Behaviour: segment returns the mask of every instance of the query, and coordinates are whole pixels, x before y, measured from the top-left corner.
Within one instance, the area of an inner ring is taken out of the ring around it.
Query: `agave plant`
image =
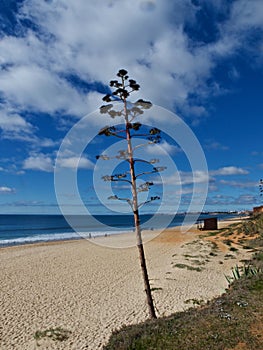
[[[243,277],[249,277],[255,275],[256,275],[261,272],[261,269],[251,265],[247,265],[239,267],[237,264],[236,266],[231,269],[232,271],[232,276],[226,276],[225,274],[225,277],[229,285],[231,285],[234,281],[239,279]]]

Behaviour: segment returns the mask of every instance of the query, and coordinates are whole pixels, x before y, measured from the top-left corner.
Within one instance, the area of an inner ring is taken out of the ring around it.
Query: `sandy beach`
[[[146,320],[148,316],[139,261],[136,247],[119,249],[103,246],[103,240],[107,240],[107,245],[112,240],[126,240],[128,235],[100,238],[100,245],[84,240],[20,246],[0,249],[1,278],[0,285],[0,301],[1,305],[0,322],[0,350],[10,350],[53,349],[60,350],[94,350],[101,349],[108,339],[112,331],[126,324],[132,324]],[[230,274],[231,270],[240,260],[250,258],[251,252],[241,249],[230,253],[224,244],[216,244],[210,239],[202,238],[205,234],[194,228],[183,234],[178,227],[165,231],[145,245],[145,249],[149,275],[158,316],[168,315],[174,312],[184,310],[193,305],[190,299],[207,300],[224,292],[227,284],[224,274]],[[70,331],[68,339],[60,342],[44,337],[37,342],[34,338],[35,331],[58,327]],[[228,223],[220,223],[221,227]]]

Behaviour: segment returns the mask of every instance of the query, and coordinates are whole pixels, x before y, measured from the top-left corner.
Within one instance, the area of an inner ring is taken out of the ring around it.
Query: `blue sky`
[[[164,211],[172,211],[172,200],[178,196],[177,179],[179,173],[181,185],[181,202],[178,210],[187,210],[192,193],[193,183],[208,183],[209,190],[204,210],[236,210],[249,209],[260,203],[258,184],[263,172],[262,123],[263,33],[263,4],[261,0],[173,0],[88,0],[19,0],[1,0],[0,7],[0,213],[59,213],[54,186],[54,168],[59,147],[70,129],[84,116],[96,110],[102,104],[101,99],[108,90],[107,85],[120,68],[125,68],[141,86],[139,96],[178,115],[190,127],[202,146],[208,166],[208,176],[200,170],[197,177],[192,176],[187,156],[176,142],[165,136],[161,145],[170,155],[177,169],[177,176],[170,167],[163,175],[163,181],[169,189],[169,198],[164,198]],[[81,197],[92,213],[110,212],[98,199],[94,187],[93,173],[96,166],[96,155],[110,145],[109,140],[95,138],[85,150],[79,163],[78,155],[72,152],[64,153],[60,165],[69,171],[78,171],[78,187]],[[102,116],[90,115],[88,129],[94,136],[103,124]],[[63,193],[65,204],[74,212],[79,212],[69,187],[65,187]],[[167,160],[160,150],[155,149],[163,165]],[[157,180],[156,192],[162,195],[163,191]],[[154,204],[142,210],[149,212],[158,206]],[[171,122],[168,116],[165,121],[168,128]],[[101,181],[101,192],[106,184]],[[116,202],[111,207],[118,211]]]

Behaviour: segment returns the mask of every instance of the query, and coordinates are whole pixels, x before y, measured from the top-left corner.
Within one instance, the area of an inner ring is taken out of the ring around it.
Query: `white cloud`
[[[226,175],[226,176],[231,175],[245,175],[249,173],[247,170],[239,167],[233,166],[228,166],[220,168],[217,170],[210,171],[210,174],[215,176]]]
[[[156,144],[150,145],[147,146],[146,151],[148,154],[160,156],[158,155],[166,155],[164,154],[172,155],[179,152],[183,152],[182,151],[178,146],[173,145],[169,143],[165,140],[163,140],[160,144]]]
[[[41,28],[41,34],[36,35],[31,29],[22,38],[4,37],[0,44],[1,57],[0,62],[10,66],[0,73],[2,91],[7,99],[23,108],[31,108],[50,113],[61,111],[81,116],[98,106],[94,104],[94,95],[90,95],[87,100],[84,94],[70,85],[65,78],[66,75],[75,74],[87,82],[99,81],[107,84],[120,67],[127,68],[133,76],[139,80],[145,95],[155,103],[171,108],[175,105],[185,108],[193,114],[199,115],[205,112],[205,107],[188,102],[189,94],[197,91],[200,96],[210,93],[206,82],[219,56],[229,54],[229,48],[221,37],[215,45],[192,45],[191,40],[183,30],[185,23],[194,22],[198,8],[191,1],[179,0],[175,3],[165,0],[161,2],[136,0],[130,1],[61,0],[46,2],[39,0],[26,0],[21,6],[20,17],[30,19],[36,26]]]
[[[53,147],[57,146],[60,142],[59,141],[55,141],[51,139],[47,138],[42,138],[44,139],[36,139],[35,142],[36,143],[41,147],[46,148]]]
[[[243,194],[245,195],[240,195],[240,196],[233,200],[233,204],[239,204],[244,205],[248,204],[253,205],[256,203],[257,203],[257,198],[254,196],[250,194]]]
[[[0,189],[0,194],[10,194],[15,192],[15,189],[13,188],[8,187],[4,186],[1,186]]]
[[[252,0],[248,1],[244,0],[239,0],[232,3],[229,9],[230,9],[229,18],[224,22],[218,25],[221,35],[219,40],[213,46],[213,50],[222,57],[232,55],[239,51],[240,49],[244,51],[248,50],[252,50],[254,55],[254,60],[250,63],[253,65],[258,58],[262,60],[262,50],[258,50],[263,43],[262,37],[258,36],[259,42],[254,41],[255,38],[254,33],[258,34],[263,31],[263,19],[262,0]],[[253,40],[250,39],[252,34]]]
[[[207,173],[202,171],[196,171],[192,173],[182,172],[180,172],[181,180],[183,185],[187,184],[191,184],[195,183],[196,184],[200,184],[205,183],[210,181],[209,177]]]
[[[23,164],[23,169],[28,170],[34,170],[48,172],[52,172],[54,168],[53,164],[53,160],[48,156],[43,154],[36,154],[31,156],[26,159],[25,160]]]
[[[262,0],[250,0],[249,2],[245,0],[240,0],[233,3],[233,5],[230,19],[229,20],[229,26],[232,31],[241,31],[253,30],[258,27],[262,29],[263,27],[263,17]]]
[[[232,67],[228,73],[228,75],[232,80],[236,80],[240,78],[240,74],[235,67]]]
[[[1,109],[0,110],[0,127],[3,131],[8,132],[24,132],[29,133],[27,132],[32,132],[33,128],[32,125],[19,115],[15,113],[11,113],[7,114],[5,110]]]
[[[231,206],[231,209],[236,208],[237,204],[240,209],[251,209],[251,207],[257,203],[257,198],[254,196],[250,194],[244,194],[237,197],[235,197],[227,195],[217,195],[208,197],[207,200],[206,205],[217,206],[221,205],[223,210],[226,210],[226,206],[227,207]]]
[[[1,78],[1,89],[3,90],[5,97],[15,104],[17,104],[22,107],[26,106],[27,108],[43,112],[51,113],[62,112],[81,116],[85,114],[86,111],[85,96],[82,96],[64,80],[59,78],[57,75],[39,66],[27,66],[16,66],[6,70],[0,74]]]
[[[0,107],[0,128],[2,131],[1,138],[4,139],[15,140],[29,143],[32,146],[39,148],[44,147],[42,148],[54,147],[58,145],[60,141],[55,141],[49,138],[40,138],[33,134],[36,129],[31,123],[27,122],[26,119],[16,113],[14,113],[7,108],[7,111]]]
[[[217,170],[210,171],[209,174],[203,171],[199,171],[189,172],[179,171],[174,174],[166,176],[162,176],[162,180],[155,180],[155,184],[163,183],[178,186],[209,183],[210,189],[213,191],[217,189],[215,183],[216,179],[211,176],[232,175],[244,175],[248,174],[248,171],[244,169],[232,166],[224,167]],[[251,185],[255,183],[248,183],[247,182],[247,186],[244,185],[242,186],[241,183],[233,181],[234,182],[222,180],[220,182],[223,184],[229,184],[238,187],[238,183],[242,187],[251,187]]]
[[[28,201],[24,200],[26,201],[17,201],[6,204],[5,205],[17,207],[31,207],[42,206],[40,207],[49,206],[56,206],[53,204],[46,204],[42,201],[38,201],[34,200]]]
[[[229,147],[221,144],[222,143],[220,143],[216,141],[211,140],[207,140],[206,144],[203,146],[208,150],[221,150],[225,151],[229,149]]]
[[[104,95],[95,91],[90,91],[92,92],[89,92],[86,98],[85,104],[86,112],[88,111],[89,112],[98,111],[98,109],[103,103],[102,104],[102,99],[104,96]],[[95,125],[95,123],[97,122],[93,121]]]
[[[35,64],[46,65],[48,60],[48,49],[44,42],[41,41],[33,32],[29,30],[26,35],[21,37],[9,36],[2,37],[0,43],[1,56],[0,57],[0,64],[8,64],[9,68],[13,65],[19,65],[19,66]]]
[[[219,183],[225,185],[233,187],[242,188],[254,188],[258,186],[258,182],[246,182],[236,181],[220,180]]]
[[[202,1],[197,7],[191,0],[163,1],[145,0],[58,0],[54,1],[26,0],[21,3],[19,17],[33,22],[35,28],[40,28],[38,33],[28,28],[24,33],[23,37],[3,36],[0,42],[0,64],[4,67],[0,71],[0,91],[6,102],[3,109],[4,128],[23,129],[26,133],[32,132],[32,125],[22,117],[20,112],[30,110],[58,115],[68,114],[80,117],[99,107],[101,94],[93,91],[88,93],[71,83],[67,77],[74,75],[88,83],[98,83],[108,84],[119,68],[127,68],[132,77],[139,80],[143,96],[155,103],[171,109],[178,108],[199,118],[207,112],[202,103],[210,94],[219,94],[224,89],[215,81],[211,81],[212,73],[218,62],[236,53],[250,48],[249,42],[242,40],[249,32],[263,27],[262,0],[239,0],[230,4],[224,0],[215,0],[210,5],[223,12],[225,8],[229,9],[229,18],[217,25],[220,31],[217,39],[212,43],[194,42],[184,29],[186,24],[195,25]],[[238,73],[233,66],[230,74],[237,77]],[[262,57],[262,50],[257,50],[256,54]],[[90,127],[97,123],[94,119]],[[193,95],[198,96],[194,102]],[[18,135],[25,138],[20,131]],[[8,106],[12,106],[11,113]],[[7,120],[10,115],[12,120]]]
[[[61,167],[68,168],[76,169],[77,168],[88,169],[92,169],[94,166],[94,164],[88,159],[84,157],[80,158],[78,157],[71,157],[67,158],[60,158],[59,161],[58,165]]]
[[[154,181],[154,183],[159,184],[159,183],[169,185],[180,186],[184,185],[201,184],[209,182],[211,180],[206,172],[202,171],[186,172],[180,171],[172,175],[166,176],[162,176],[161,180]]]

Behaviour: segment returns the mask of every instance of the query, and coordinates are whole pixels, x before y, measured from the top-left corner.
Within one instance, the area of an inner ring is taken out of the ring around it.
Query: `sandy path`
[[[137,248],[115,249],[101,247],[83,240],[79,241],[17,247],[0,249],[0,271],[1,275],[0,288],[0,350],[56,349],[63,350],[101,349],[114,329],[118,328],[123,324],[136,323],[147,319],[147,311],[139,262],[137,255]],[[184,302],[188,299],[209,299],[223,292],[227,286],[224,273],[228,274],[237,261],[248,257],[248,251],[239,251],[230,258],[225,256],[226,252],[216,251],[211,243],[200,239],[198,232],[182,234],[178,231],[170,230],[149,243],[145,247],[151,284],[155,289],[153,293],[158,315],[168,315],[176,311],[185,309],[190,306]],[[72,332],[69,338],[62,342],[55,341],[45,338],[41,340],[38,347],[32,335],[37,331],[59,326]],[[175,266],[182,263],[187,266]]]

